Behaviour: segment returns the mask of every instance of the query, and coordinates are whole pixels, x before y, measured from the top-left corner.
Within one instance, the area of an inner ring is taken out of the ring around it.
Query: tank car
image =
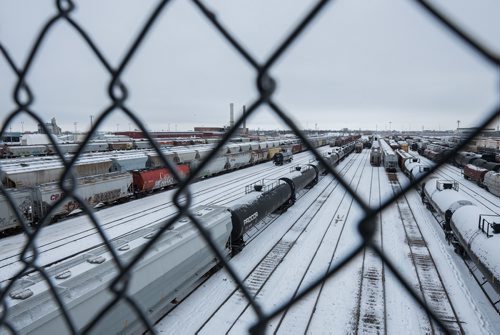
[[[444,181],[434,177],[425,184],[424,189],[425,202],[427,202],[430,209],[434,210],[445,219],[441,226],[445,234],[447,241],[452,244],[456,252],[462,256],[467,254],[480,270],[498,294],[500,294],[500,260],[497,256],[499,250],[500,228],[500,217],[497,215],[487,215],[473,203],[474,202],[459,191],[458,183],[451,181]]]
[[[484,178],[483,183],[486,189],[491,193],[499,197],[500,197],[500,174],[499,172],[489,171],[484,176]]]
[[[292,152],[288,151],[283,151],[285,152],[280,152],[275,154],[273,158],[273,163],[276,165],[282,165],[285,163],[289,163],[293,160],[293,156]]]
[[[296,171],[291,174],[276,181],[269,182],[263,181],[258,184],[247,185],[246,196],[229,206],[233,229],[231,233],[232,254],[240,253],[245,244],[244,237],[244,233],[250,229],[267,215],[278,210],[283,211],[294,204],[296,200],[296,193],[308,186],[318,181],[318,168],[309,165],[302,168],[300,172]]]
[[[486,215],[476,206],[472,204],[464,205],[455,210],[450,219],[450,224],[453,234],[454,239],[453,243],[457,252],[461,254],[467,253],[470,258],[478,267],[482,273],[498,294],[500,294],[500,260],[498,257],[500,242],[500,217],[495,215]]]
[[[454,162],[456,166],[462,167],[468,164],[470,164],[475,160],[481,158],[481,155],[469,152],[459,152],[455,155],[454,160]]]

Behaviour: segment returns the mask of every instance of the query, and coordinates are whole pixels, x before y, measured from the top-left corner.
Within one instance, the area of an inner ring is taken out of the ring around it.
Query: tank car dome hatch
[[[261,192],[263,189],[263,185],[261,184],[255,184],[254,186],[254,190],[258,192]]]
[[[459,190],[459,186],[458,182],[451,180],[437,180],[436,182],[436,186],[437,190],[441,191],[449,189],[454,189],[452,190],[458,191]]]

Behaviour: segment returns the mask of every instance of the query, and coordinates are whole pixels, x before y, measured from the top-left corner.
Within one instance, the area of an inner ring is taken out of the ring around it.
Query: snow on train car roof
[[[480,172],[488,171],[487,169],[470,164],[467,164],[466,166],[468,169]]]
[[[446,189],[447,190],[438,191],[433,193],[431,197],[433,201],[439,208],[443,213],[447,210],[451,208],[449,207],[454,203],[463,200],[467,200],[469,199],[464,199],[464,197],[463,193],[458,192],[454,190]]]
[[[481,209],[473,205],[471,206],[463,206],[456,211],[453,216],[453,222],[455,226],[469,246],[471,250],[480,260],[484,264],[492,271],[496,278],[500,278],[500,258],[497,256],[500,255],[500,234],[493,234],[493,236],[488,238],[478,227],[478,217],[482,214],[486,214]],[[500,223],[500,216],[485,218],[489,221]],[[492,233],[490,228],[490,234]]]

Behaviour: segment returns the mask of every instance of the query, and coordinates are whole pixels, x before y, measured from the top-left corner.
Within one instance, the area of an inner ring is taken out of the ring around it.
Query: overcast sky
[[[337,129],[347,127],[353,129],[453,129],[461,119],[461,126],[473,126],[499,103],[500,71],[479,57],[411,1],[397,0],[339,0],[332,2],[276,65],[271,72],[278,83],[275,100],[304,128]],[[237,111],[257,98],[254,71],[223,38],[190,1],[173,1],[165,9],[124,74],[123,79],[130,93],[127,105],[153,130],[190,130],[194,126],[224,126],[229,122],[229,103],[234,101]],[[51,30],[26,80],[36,97],[32,109],[48,121],[54,116],[64,130],[74,130],[74,121],[79,131],[88,129],[91,115],[98,115],[110,104],[107,94],[109,76],[83,41],[66,22],[60,22]],[[309,1],[245,0],[206,1],[221,20],[259,61],[263,62],[290,31],[313,3]],[[91,36],[111,63],[116,67],[157,1],[87,0],[77,2],[73,16]],[[55,13],[54,1],[2,1],[0,5],[0,41],[9,51],[19,67],[25,62],[30,47],[44,22]],[[500,53],[500,0],[449,0],[435,2],[482,42]],[[0,115],[2,119],[13,110],[12,92],[16,78],[0,56]],[[261,108],[248,124],[250,128],[272,129],[285,127],[267,108]],[[103,128],[110,130],[136,128],[130,121],[117,112]],[[35,122],[22,116],[12,124],[12,130],[34,130]]]

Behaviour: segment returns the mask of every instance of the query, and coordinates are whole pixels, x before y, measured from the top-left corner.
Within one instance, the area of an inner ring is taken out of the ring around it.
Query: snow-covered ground
[[[331,177],[325,177],[290,209],[275,221],[230,262],[264,311],[271,312],[299,293],[313,281],[344,259],[360,242],[357,224],[363,212]],[[370,249],[366,249],[324,284],[268,323],[267,331],[285,334],[304,333],[423,333],[440,332],[421,307],[413,300],[391,272]],[[429,211],[423,206],[416,190],[407,194],[407,211],[411,211],[435,263],[434,273],[438,273],[449,299],[441,302],[448,308],[437,312],[456,313],[463,332],[474,334],[491,334],[500,332],[500,317],[491,306],[460,258],[446,242],[442,231]],[[155,328],[161,333],[245,333],[256,321],[256,314],[225,271],[217,272],[166,316]],[[402,218],[397,206],[392,206],[381,213],[377,221],[382,224],[374,240],[415,291],[419,292],[418,274],[422,275],[422,269],[417,270],[411,255],[403,222],[410,218]],[[384,169],[369,166],[368,155],[365,150],[362,154],[351,154],[355,161],[345,160],[338,169],[345,168],[345,178],[372,207],[379,206],[379,201],[393,196],[393,190]],[[404,184],[406,176],[398,172],[398,177]],[[421,286],[426,284],[424,275]],[[440,306],[439,301],[432,306]],[[460,327],[455,321],[456,330]],[[275,262],[269,262],[270,256]]]

